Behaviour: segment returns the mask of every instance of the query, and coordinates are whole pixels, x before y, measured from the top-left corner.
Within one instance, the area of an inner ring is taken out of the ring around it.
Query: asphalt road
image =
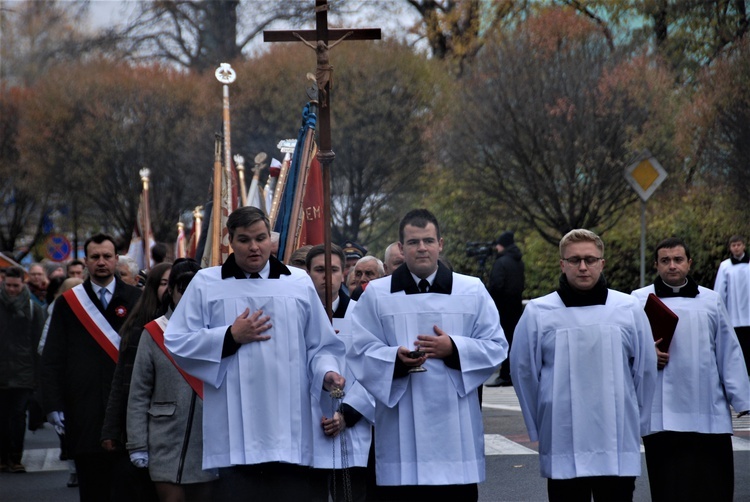
[[[536,444],[529,442],[513,388],[484,388],[484,405],[483,409],[486,437],[487,479],[479,488],[480,502],[546,501],[546,480],[540,477]],[[24,474],[0,473],[0,502],[72,502],[78,500],[78,489],[66,487],[68,477],[67,464],[58,460],[59,450],[57,437],[51,427],[46,427],[33,433],[27,433],[24,460],[28,472]],[[750,416],[734,421],[735,501],[750,500]],[[645,502],[650,500],[644,459],[643,464],[643,475],[637,479],[634,502]]]

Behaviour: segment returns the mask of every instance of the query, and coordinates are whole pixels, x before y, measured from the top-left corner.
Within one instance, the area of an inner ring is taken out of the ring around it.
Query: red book
[[[644,309],[651,325],[654,341],[661,339],[663,340],[657,345],[660,351],[667,353],[679,319],[679,317],[672,311],[654,294],[650,293],[647,299]]]

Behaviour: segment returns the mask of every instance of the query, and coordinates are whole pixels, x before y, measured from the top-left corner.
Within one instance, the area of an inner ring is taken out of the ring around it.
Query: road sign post
[[[667,177],[667,173],[655,157],[647,150],[643,150],[632,164],[625,169],[625,177],[627,181],[640,197],[641,201],[641,233],[640,256],[640,287],[645,287],[645,281],[646,215],[646,202]]]

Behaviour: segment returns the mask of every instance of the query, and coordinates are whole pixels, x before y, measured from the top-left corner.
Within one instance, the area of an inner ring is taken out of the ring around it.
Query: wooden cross
[[[331,76],[333,69],[329,62],[329,50],[342,41],[367,40],[381,40],[381,32],[380,28],[358,29],[329,29],[327,20],[328,6],[327,0],[315,0],[316,30],[298,30],[264,31],[264,42],[302,42],[316,51],[317,59],[316,78],[318,85],[318,128],[319,148],[317,157],[322,169],[323,185],[323,205],[326,281],[326,309],[330,317],[332,316],[331,301],[331,285],[330,264],[331,249],[330,184],[330,167],[335,157],[331,147],[330,120],[330,94]]]

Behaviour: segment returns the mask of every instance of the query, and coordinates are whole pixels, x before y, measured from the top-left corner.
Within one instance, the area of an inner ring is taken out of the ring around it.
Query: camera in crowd
[[[494,242],[467,242],[465,251],[467,257],[487,258],[493,254],[495,247]]]

